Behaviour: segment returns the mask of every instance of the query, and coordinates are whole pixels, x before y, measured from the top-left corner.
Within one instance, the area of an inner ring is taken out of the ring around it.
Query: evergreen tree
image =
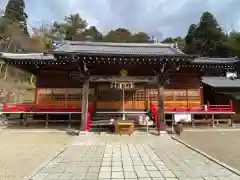
[[[229,38],[229,43],[231,48],[233,52],[233,55],[238,56],[240,57],[240,32],[234,31],[230,33]]]
[[[77,13],[78,14],[71,14],[68,16],[66,16],[63,23],[54,22],[53,26],[52,33],[58,36],[64,37],[64,39],[69,40],[85,40],[83,33],[86,29],[87,25],[87,21],[85,20]]]
[[[187,36],[185,38],[185,52],[189,54],[195,54],[197,53],[196,48],[196,34],[197,26],[196,24],[192,24],[192,26],[191,24],[188,30]]]
[[[22,31],[23,33],[28,35],[27,22],[28,15],[25,12],[25,5],[24,0],[9,0],[8,4],[7,5],[5,10],[4,17],[8,22],[10,24],[14,23],[18,25]]]
[[[131,42],[131,35],[132,35],[130,31],[127,29],[123,28],[119,28],[114,30],[109,31],[107,35],[104,37],[104,41],[109,42],[125,43]]]
[[[185,48],[185,52],[191,54],[197,54],[201,56],[220,57],[224,57],[231,56],[232,52],[231,48],[229,45],[227,36],[222,30],[214,16],[209,12],[204,12],[201,17],[199,22],[198,25],[192,24],[189,28],[187,35],[185,38],[185,42],[186,44]]]
[[[214,16],[209,12],[204,12],[201,17],[200,20],[200,21],[196,30],[195,38],[196,42],[196,46],[198,53],[199,51],[201,55],[206,56],[217,56],[219,52],[217,52],[218,47],[222,47],[222,44],[225,38],[225,34],[222,31],[222,30]]]
[[[85,36],[85,40],[89,40],[88,39],[92,41],[101,41],[103,40],[103,36],[101,32],[94,26],[92,26],[86,29],[85,30],[82,34]]]
[[[2,41],[5,35],[4,28],[5,30],[4,25],[4,19],[2,15],[3,15],[3,13],[0,9],[0,43]],[[1,47],[1,43],[0,45]]]
[[[138,43],[148,43],[150,38],[147,33],[143,32],[137,32],[139,33],[132,34],[130,39],[132,40],[129,42]]]

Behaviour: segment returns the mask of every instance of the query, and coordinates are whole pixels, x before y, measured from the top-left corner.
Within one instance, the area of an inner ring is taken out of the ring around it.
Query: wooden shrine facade
[[[64,77],[71,76],[64,73],[42,72],[43,74],[39,77],[37,82],[36,97],[36,104],[81,104],[82,96],[82,84],[78,85],[70,82],[72,80],[65,80]],[[202,103],[203,98],[202,97],[201,80],[198,75],[188,77],[187,75],[183,75],[179,74],[172,78],[171,82],[165,86],[164,93],[164,102],[166,108],[177,107],[181,108],[185,107],[186,108],[199,107]],[[123,98],[122,90],[118,87],[112,87],[112,83],[110,79],[109,82],[104,81],[100,82],[91,81],[92,78],[90,76],[89,102],[96,103],[96,108],[100,110],[122,110]],[[143,82],[137,82],[138,78],[135,77],[134,87],[125,89],[124,97],[125,109],[130,110],[144,110],[147,102],[151,101],[157,103],[158,99],[158,93],[157,78],[152,78],[147,81]],[[128,84],[128,81],[122,81],[121,78],[116,76],[115,79],[117,79],[121,82]],[[133,82],[134,80],[130,81]]]

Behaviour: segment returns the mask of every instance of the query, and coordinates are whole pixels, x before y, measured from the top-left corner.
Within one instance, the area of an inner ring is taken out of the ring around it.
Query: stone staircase
[[[97,110],[91,121],[90,127],[91,129],[91,131],[98,132],[110,132],[114,131],[114,125],[115,124],[111,123],[111,119],[120,119],[122,118],[122,114],[116,111],[107,110],[101,111],[99,111]],[[142,131],[146,131],[146,125],[139,125],[137,124],[139,117],[140,116],[144,116],[145,114],[145,112],[137,110],[135,111],[128,111],[128,113],[126,113],[126,119],[129,119],[134,121],[135,123],[135,130]],[[155,125],[149,125],[149,130],[154,129]]]
[[[113,131],[113,126],[115,126],[111,123],[110,122],[111,119],[120,118],[121,116],[121,114],[105,110],[106,111],[100,111],[102,112],[97,111],[94,116],[93,116],[91,121],[90,126],[91,131],[98,132],[109,132]],[[111,113],[106,113],[109,112]]]

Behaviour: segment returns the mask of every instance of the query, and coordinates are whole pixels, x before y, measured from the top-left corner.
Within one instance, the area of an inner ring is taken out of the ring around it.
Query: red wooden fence
[[[82,108],[81,105],[59,105],[53,104],[55,105],[50,104],[46,105],[36,104],[4,104],[3,107],[3,113],[9,113],[7,114],[16,113],[56,113],[60,112],[73,113],[80,113],[82,112]],[[88,113],[87,120],[85,128],[85,131],[89,131],[90,127],[91,119],[93,115],[94,109],[94,105],[92,104],[90,104],[88,108]]]

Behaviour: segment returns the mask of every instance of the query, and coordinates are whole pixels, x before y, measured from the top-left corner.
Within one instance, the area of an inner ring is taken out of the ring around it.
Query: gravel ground
[[[71,140],[71,136],[69,136],[65,133],[61,132],[46,132],[42,132],[38,131],[38,132],[31,131],[27,132],[25,131],[11,130],[7,129],[3,130],[0,129],[0,180],[19,180],[28,175],[40,164],[46,159],[60,149]]]
[[[205,152],[206,153],[227,164],[239,170],[240,170],[240,159],[239,157],[240,143],[239,139],[240,135],[240,131],[228,131],[212,132],[208,131],[202,132],[190,132],[184,131],[186,132],[183,132],[180,138],[194,147]]]

